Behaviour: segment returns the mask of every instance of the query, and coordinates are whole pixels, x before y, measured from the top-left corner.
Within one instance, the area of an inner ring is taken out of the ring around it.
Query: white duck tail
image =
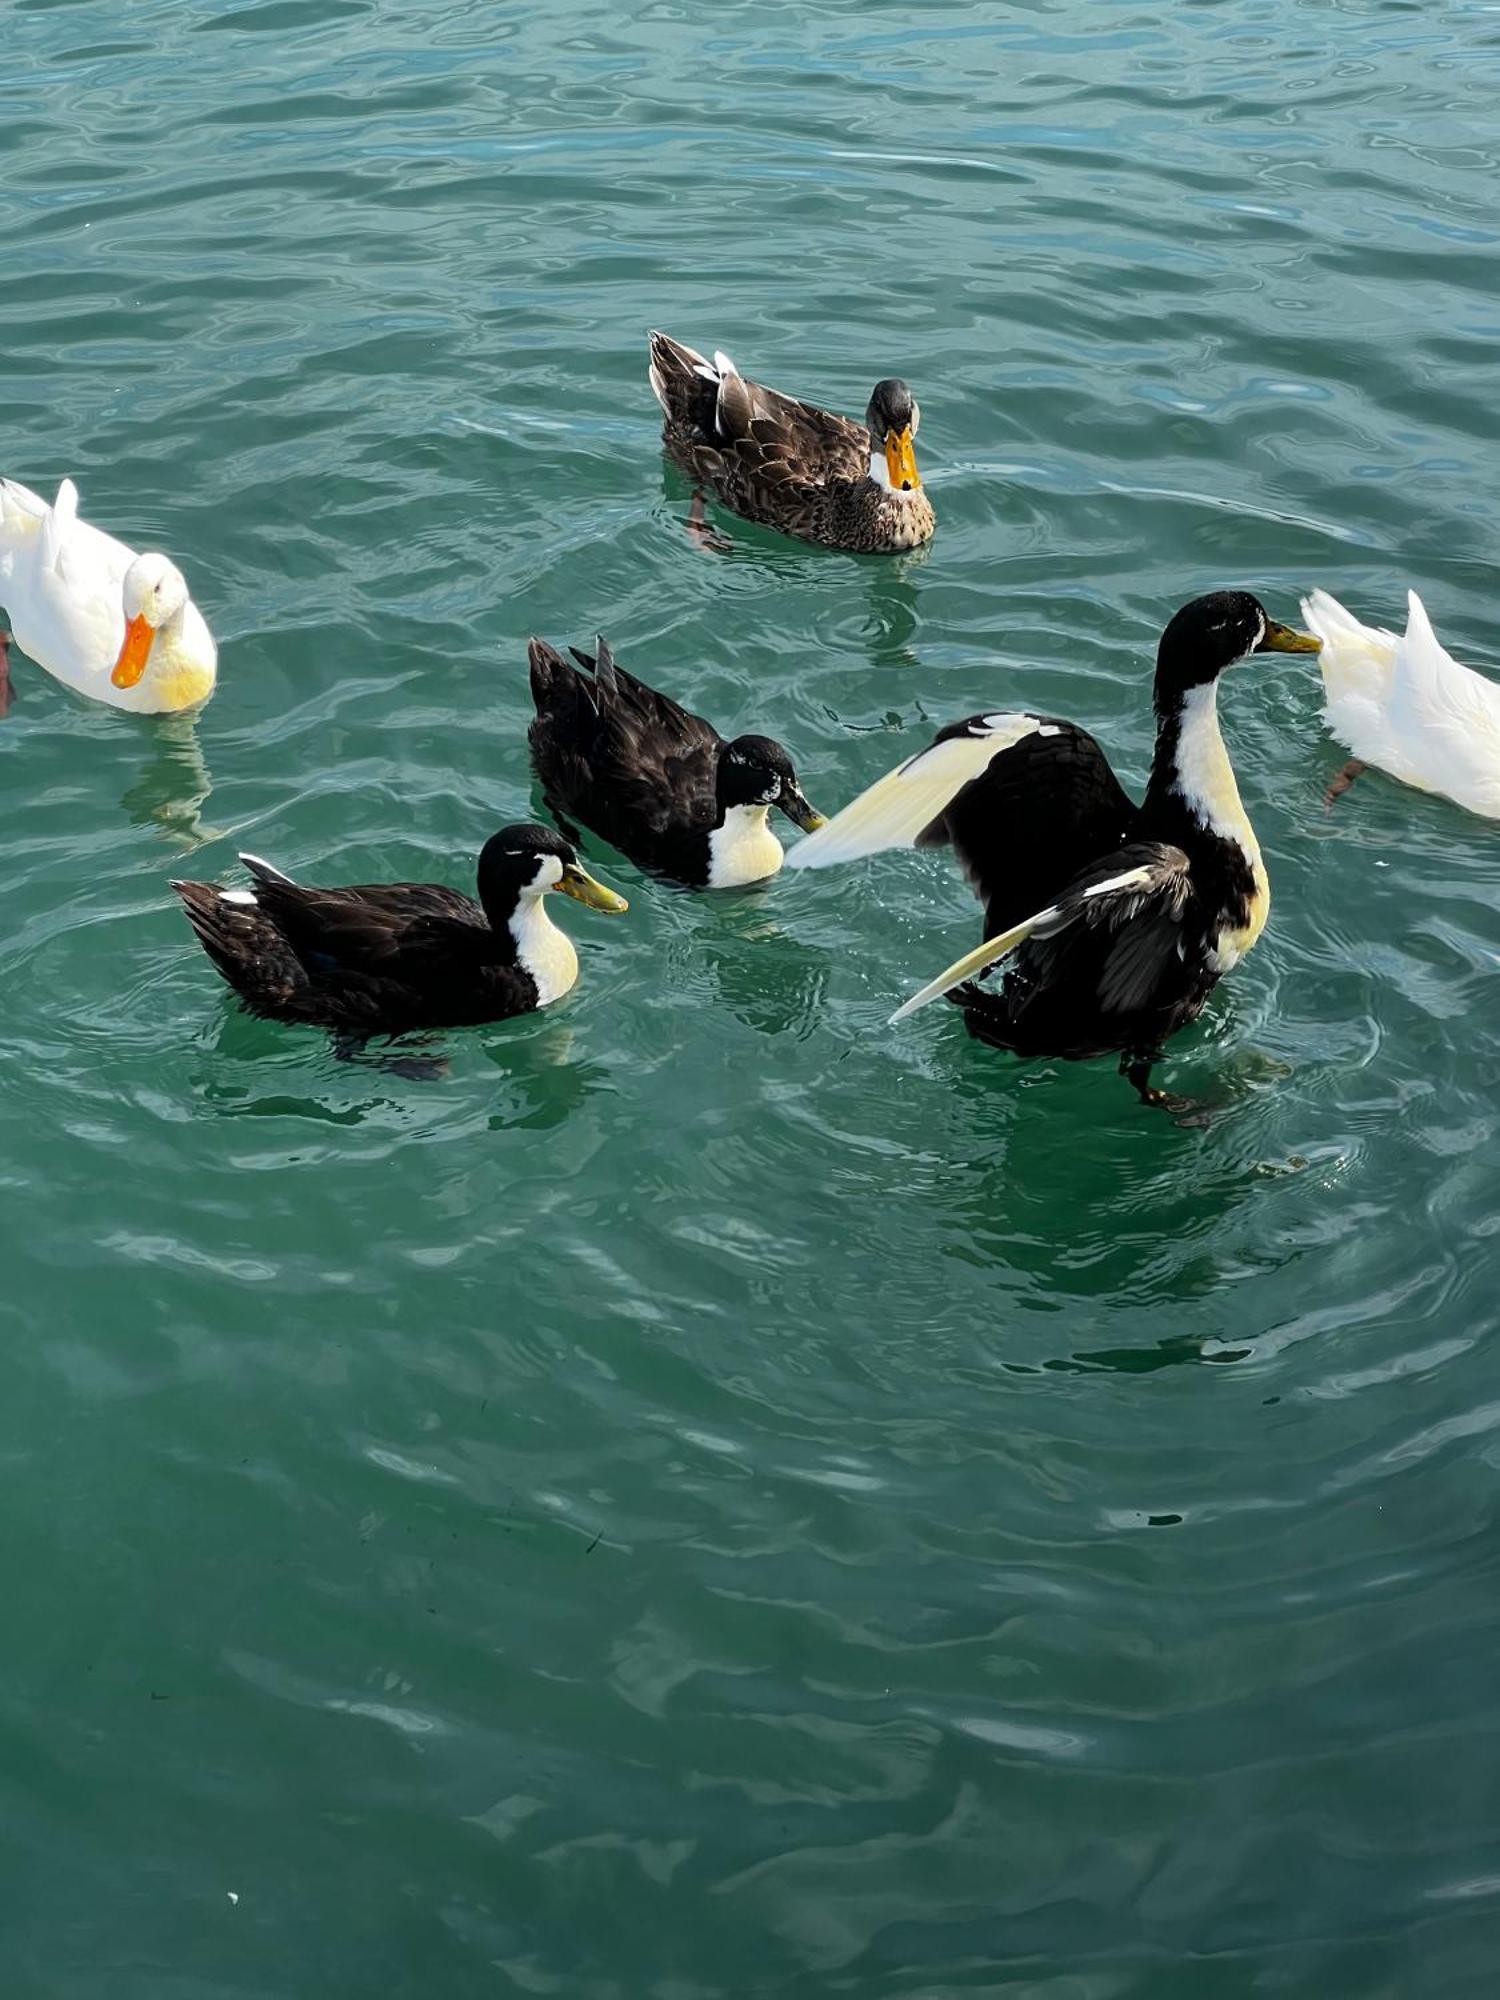
[[[1500,818],[1500,686],[1454,660],[1438,641],[1419,596],[1408,592],[1409,618],[1404,636],[1362,624],[1327,592],[1315,591],[1302,603],[1304,622],[1324,642],[1320,658],[1325,686],[1325,720],[1331,733],[1357,757],[1416,788],[1444,795],[1474,813]]]
[[[1332,594],[1316,589],[1302,601],[1302,613],[1309,629],[1323,642],[1319,660],[1330,711],[1330,728],[1335,705],[1351,701],[1383,702],[1389,698],[1398,644],[1395,633],[1362,624]]]

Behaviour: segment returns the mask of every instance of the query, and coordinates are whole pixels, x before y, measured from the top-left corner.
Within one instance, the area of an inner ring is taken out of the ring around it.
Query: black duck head
[[[628,907],[626,900],[593,878],[583,867],[572,845],[554,830],[534,823],[519,823],[502,828],[487,841],[478,860],[478,897],[494,929],[504,930],[523,898],[535,898],[556,889],[595,909],[614,914],[623,913]]]
[[[723,811],[739,805],[776,805],[802,830],[810,833],[825,822],[804,796],[788,753],[778,742],[761,735],[744,735],[725,745],[720,755],[717,777],[717,799]]]
[[[1176,612],[1164,631],[1158,647],[1155,685],[1157,710],[1176,706],[1190,689],[1212,683],[1227,668],[1255,653],[1272,652],[1314,654],[1321,649],[1316,637],[1273,621],[1259,600],[1249,591],[1232,590],[1209,593],[1191,601]]]

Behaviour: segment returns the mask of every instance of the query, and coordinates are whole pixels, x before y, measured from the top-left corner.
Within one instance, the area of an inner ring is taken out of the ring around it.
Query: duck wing
[[[1138,813],[1093,737],[1069,721],[1025,712],[1001,712],[971,717],[943,728],[930,746],[881,779],[787,855],[788,867],[821,867],[898,847],[950,846],[986,909],[986,935],[995,935],[1049,903],[1090,864],[1112,856],[1130,836]]]
[[[1471,810],[1500,817],[1500,686],[1454,659],[1438,641],[1419,595],[1408,592],[1408,629],[1398,643],[1389,724],[1400,758],[1386,765],[1396,776],[1448,796]]]
[[[476,903],[455,891],[429,884],[384,884],[325,890],[300,886],[254,857],[242,857],[257,884],[253,890],[227,890],[213,883],[173,882],[203,949],[249,1011],[269,1018],[328,1027],[361,1036],[396,1033],[417,1026],[460,1025],[529,1010],[536,1000],[530,980],[513,961]]]
[[[945,994],[970,1010],[973,1031],[1006,1047],[1033,1044],[1057,1055],[1092,1054],[1132,1044],[1143,1032],[1149,1043],[1191,1017],[1216,981],[1202,954],[1189,950],[1192,894],[1189,857],[1168,842],[1131,842],[1080,872],[1050,904],[984,941],[908,999],[891,1019],[898,1021]],[[1016,958],[1003,987],[991,994],[972,982],[1013,952]]]
[[[575,666],[540,639],[530,642],[531,686],[538,714],[529,734],[534,761],[551,803],[627,851],[642,838],[712,826],[717,818],[716,791],[718,761],[723,739],[711,724],[621,668],[601,637],[595,656],[573,649]]]
[[[478,903],[454,890],[432,884],[380,884],[328,889],[306,887],[281,879],[257,880],[255,904],[309,971],[325,979],[357,974],[379,974],[419,982],[441,976],[460,976],[509,956]]]
[[[712,360],[656,331],[651,336],[650,382],[664,413],[667,442],[703,476],[722,478],[730,468],[752,486],[817,488],[832,480],[858,480],[868,471],[870,441],[863,424],[780,393],[741,375],[729,356],[717,350]]]
[[[114,663],[125,631],[120,585],[135,555],[130,548],[79,518],[77,488],[65,478],[51,504],[18,482],[0,479],[0,598],[22,649],[63,682],[89,691]]]
[[[263,1017],[295,1020],[317,1018],[311,1010],[313,988],[305,967],[276,927],[259,909],[249,891],[226,891],[216,883],[176,880],[171,883],[205,953],[248,1010]]]

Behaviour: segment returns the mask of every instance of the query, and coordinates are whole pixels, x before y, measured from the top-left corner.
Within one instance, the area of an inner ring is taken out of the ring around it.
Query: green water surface
[[[221,642],[221,690],[194,729],[87,709],[20,659],[0,746],[4,1142],[0,1186],[0,1991],[6,2000],[716,2000],[716,1996],[1015,1996],[1043,2000],[1489,2000],[1500,1987],[1495,1146],[1500,1075],[1500,861],[1495,827],[1372,775],[1326,812],[1336,769],[1309,660],[1267,660],[1225,687],[1225,728],[1274,881],[1268,933],[1175,1052],[1165,1080],[1221,1107],[1206,1129],[1143,1112],[1107,1065],[1019,1067],[968,1040],[951,1009],[884,1026],[894,1003],[978,937],[976,906],[944,857],[906,855],[708,900],[590,857],[633,901],[619,922],[565,909],[584,967],[574,996],[543,1016],[448,1038],[437,1080],[337,1062],[321,1038],[241,1018],[186,933],[168,876],[231,876],[240,846],[318,879],[428,876],[464,885],[485,834],[539,808],[526,761],[525,637],[591,638],[732,730],[781,735],[825,811],[962,714],[1022,702],[1085,721],[1138,784],[1150,755],[1150,654],[1171,609],[1210,586],[1249,585],[1284,619],[1312,583],[1398,623],[1412,583],[1460,658],[1498,662],[1500,13],[1480,0],[509,3],[445,0],[3,0],[0,27],[0,469],[46,489],[73,473],[91,519],[179,558]],[[848,559],[735,525],[727,555],[694,547],[644,378],[653,324],[841,408],[892,372],[915,386],[939,535],[918,559]]]

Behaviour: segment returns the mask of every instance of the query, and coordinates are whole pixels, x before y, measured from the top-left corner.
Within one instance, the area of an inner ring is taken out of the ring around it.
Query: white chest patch
[[[733,887],[774,876],[782,867],[784,858],[782,846],[768,825],[769,809],[767,805],[738,805],[728,809],[723,824],[710,834],[710,863],[707,887],[715,888]]]
[[[539,1006],[545,1006],[559,999],[571,989],[578,976],[578,958],[569,936],[553,923],[545,907],[543,896],[524,897],[511,919],[510,928],[516,944],[518,963],[536,984]]]

